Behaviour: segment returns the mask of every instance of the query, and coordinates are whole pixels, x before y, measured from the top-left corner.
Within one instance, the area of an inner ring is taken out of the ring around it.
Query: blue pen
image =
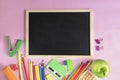
[[[44,63],[41,63],[40,68],[40,80],[45,80],[44,75],[45,77],[44,68]]]

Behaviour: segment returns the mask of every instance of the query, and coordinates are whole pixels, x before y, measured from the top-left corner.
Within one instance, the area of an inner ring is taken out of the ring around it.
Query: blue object
[[[45,75],[44,70],[44,64],[41,64],[40,69],[40,80],[45,80],[44,75],[45,77],[44,73]]]
[[[65,61],[67,60],[63,61],[63,65],[67,65],[67,61]]]

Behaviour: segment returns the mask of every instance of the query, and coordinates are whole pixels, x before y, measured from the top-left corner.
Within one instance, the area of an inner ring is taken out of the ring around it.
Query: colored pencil
[[[78,68],[71,77],[70,80],[74,80],[73,79],[76,75],[83,65],[82,61],[80,65]]]
[[[29,75],[29,80],[33,80],[33,76],[32,67],[32,63],[30,59],[28,62]]]
[[[88,61],[88,62],[81,72],[81,74],[80,72],[76,80],[80,79],[79,78],[82,74],[90,65],[92,61]]]
[[[82,67],[81,66],[81,70],[80,68],[78,72],[73,79],[74,80],[79,80],[77,79],[79,75],[86,65],[87,65],[88,61],[85,63],[84,63]]]
[[[40,65],[40,77],[41,79],[39,80],[45,80],[44,75],[45,77],[44,68],[44,64],[42,60],[42,63]]]
[[[18,62],[19,70],[20,80],[23,80],[22,67],[21,58],[21,54],[19,50],[18,53]]]
[[[35,65],[35,70],[36,76],[36,80],[40,80],[40,76],[39,67],[38,65]]]
[[[23,71],[25,75],[25,80],[28,80],[28,76],[25,63],[24,57],[22,55],[22,61]]]
[[[70,79],[78,69],[80,65],[80,64],[75,67],[75,68],[67,78],[67,80],[71,80]]]
[[[33,80],[36,80],[35,68],[35,65],[32,66],[33,70]]]

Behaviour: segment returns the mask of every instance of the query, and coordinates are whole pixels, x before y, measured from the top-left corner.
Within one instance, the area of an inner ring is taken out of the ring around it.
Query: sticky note
[[[49,74],[47,76],[46,74],[46,79],[49,80],[53,80],[52,76],[53,75]]]

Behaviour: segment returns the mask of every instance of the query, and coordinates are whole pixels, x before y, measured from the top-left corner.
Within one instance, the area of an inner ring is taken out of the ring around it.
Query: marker
[[[21,54],[19,50],[18,53],[18,62],[19,70],[20,80],[24,80],[21,78],[23,78],[22,69],[21,58]]]
[[[28,80],[28,77],[26,67],[24,57],[22,55],[22,63],[23,69],[25,76],[26,79],[24,80]]]

